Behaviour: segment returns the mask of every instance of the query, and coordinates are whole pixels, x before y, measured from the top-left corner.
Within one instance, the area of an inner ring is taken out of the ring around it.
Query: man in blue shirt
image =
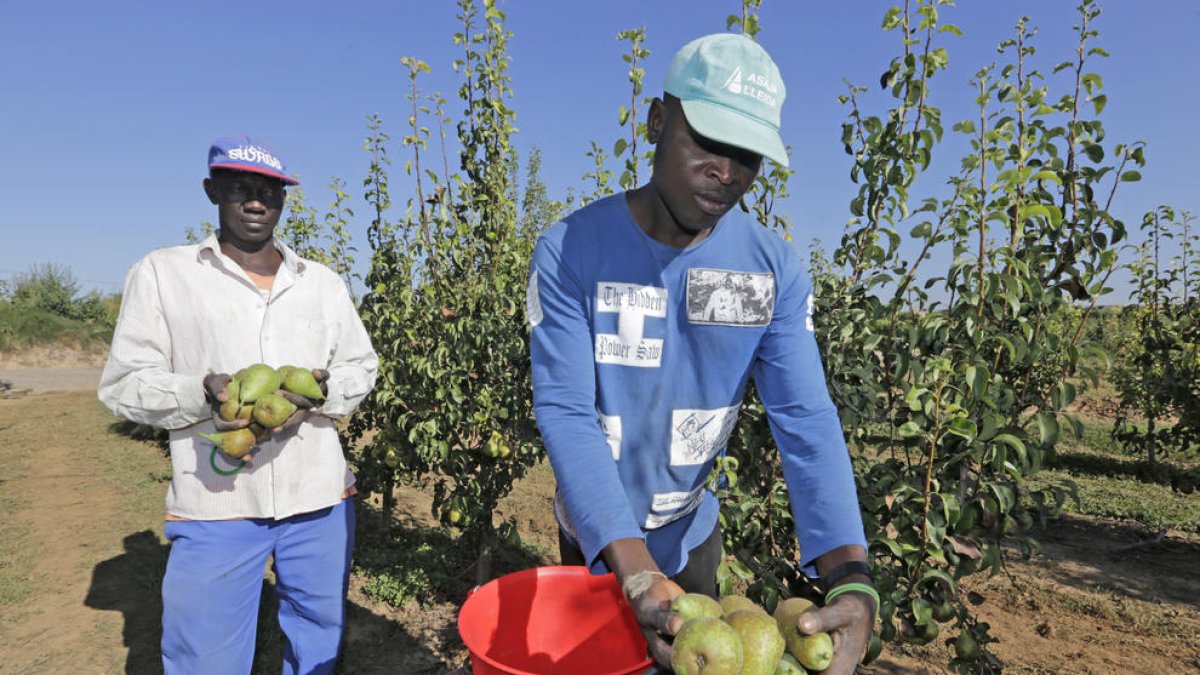
[[[751,185],[765,157],[786,166],[788,157],[778,129],[785,88],[776,66],[762,48],[745,36],[719,33],[690,42],[675,56],[667,76],[664,97],[653,101],[648,116],[648,138],[656,147],[650,183],[587,205],[541,235],[533,258],[527,296],[536,416],[558,483],[555,505],[563,564],[584,564],[597,573],[614,571],[629,599],[656,662],[668,665],[671,651],[667,641],[683,624],[668,608],[673,597],[687,591],[716,594],[715,573],[722,554],[716,498],[705,486],[715,458],[725,451],[749,378],[753,375],[781,454],[806,569],[821,574],[826,586],[869,582],[863,531],[851,467],[836,411],[828,395],[813,330],[811,286],[793,249],[735,207]],[[875,601],[867,592],[848,592],[799,620],[802,632],[831,631],[836,648],[831,673],[852,672],[864,652],[873,624]]]

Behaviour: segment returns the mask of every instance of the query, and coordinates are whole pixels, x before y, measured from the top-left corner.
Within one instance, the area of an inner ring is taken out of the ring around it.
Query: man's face
[[[265,175],[251,172],[231,170],[216,170],[212,177],[204,180],[204,188],[211,202],[218,206],[219,224],[223,235],[238,240],[257,243],[269,239],[281,216],[286,194],[282,181]]]
[[[657,145],[654,157],[652,183],[678,224],[688,230],[697,231],[713,227],[741,198],[750,187],[761,165],[762,157],[750,151],[714,141],[697,134],[688,123],[679,101],[671,96],[665,102],[655,101],[650,118],[650,140]]]

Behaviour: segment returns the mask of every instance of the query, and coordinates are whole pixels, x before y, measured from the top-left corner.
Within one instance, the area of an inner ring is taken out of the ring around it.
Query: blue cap
[[[679,99],[689,125],[702,136],[765,156],[781,166],[788,166],[787,150],[780,136],[781,111],[786,92],[779,70],[765,50],[750,38],[740,34],[722,33],[701,37],[685,45],[675,56],[668,70],[664,90]]]
[[[288,175],[282,162],[266,143],[256,141],[245,135],[230,137],[217,138],[211,146],[208,155],[208,169],[226,169],[253,172],[277,178],[287,185],[297,185],[298,181]]]

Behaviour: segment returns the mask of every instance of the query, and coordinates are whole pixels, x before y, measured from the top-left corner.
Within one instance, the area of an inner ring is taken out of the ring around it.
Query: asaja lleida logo
[[[723,85],[724,89],[736,95],[748,96],[772,108],[776,107],[778,103],[777,95],[779,90],[763,75],[754,73],[744,76],[741,67],[737,66]]]

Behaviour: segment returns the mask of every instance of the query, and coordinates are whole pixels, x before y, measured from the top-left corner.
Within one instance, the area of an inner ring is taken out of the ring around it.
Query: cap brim
[[[762,155],[777,164],[786,167],[789,163],[787,152],[777,129],[758,120],[726,107],[701,100],[683,100],[681,104],[688,122],[695,131],[704,137]]]
[[[234,163],[224,163],[220,164],[213,164],[208,168],[213,169],[215,168],[251,172],[272,177],[280,180],[286,185],[291,186],[298,185],[299,181],[293,178],[278,172],[272,171],[256,166],[250,166]]]

